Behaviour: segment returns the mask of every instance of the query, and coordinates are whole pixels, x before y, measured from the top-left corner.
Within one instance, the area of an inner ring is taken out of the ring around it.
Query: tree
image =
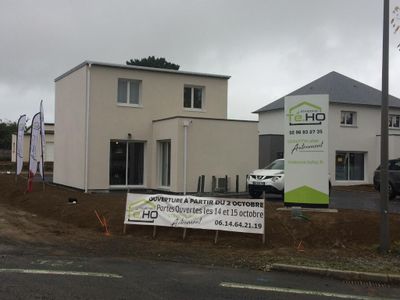
[[[5,122],[0,119],[0,149],[11,149],[11,141],[12,137],[11,136],[12,134],[17,132],[17,123],[8,121]]]
[[[148,67],[157,68],[170,69],[175,70],[179,70],[180,66],[176,64],[167,61],[165,58],[161,57],[149,56],[148,58],[134,59],[130,59],[129,61],[125,61],[127,65],[132,65]]]

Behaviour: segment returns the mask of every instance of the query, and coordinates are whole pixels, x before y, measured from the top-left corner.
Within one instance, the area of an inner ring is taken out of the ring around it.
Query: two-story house
[[[164,190],[174,192],[194,192],[198,189],[198,176],[205,175],[205,191],[210,191],[212,187],[212,176],[219,177],[229,176],[229,190],[235,190],[235,177],[239,174],[240,190],[245,188],[245,176],[257,166],[258,151],[257,142],[257,123],[251,121],[227,120],[227,90],[229,76],[112,64],[86,61],[55,79],[55,128],[54,165],[54,182],[87,191],[94,190],[127,189],[143,188]]]
[[[329,144],[329,171],[333,185],[370,184],[373,182],[373,173],[379,164],[380,158],[381,98],[380,91],[336,72],[332,72],[292,92],[287,96],[296,95],[325,94],[329,95],[329,130],[328,134]],[[275,159],[283,157],[284,149],[284,97],[283,97],[255,111],[259,116],[259,167],[263,167]],[[400,99],[390,96],[389,101],[389,158],[400,158]]]

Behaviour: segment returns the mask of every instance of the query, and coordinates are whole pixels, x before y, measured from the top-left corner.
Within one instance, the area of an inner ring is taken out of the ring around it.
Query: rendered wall
[[[82,189],[84,189],[85,175],[85,140],[86,136],[85,131],[86,125],[85,121],[86,107],[86,67],[83,67],[78,70],[61,79],[55,83],[55,127],[54,150],[54,182],[60,184]]]

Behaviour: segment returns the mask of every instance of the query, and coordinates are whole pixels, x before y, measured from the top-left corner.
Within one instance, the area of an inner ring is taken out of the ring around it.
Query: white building
[[[373,180],[373,173],[380,161],[381,95],[380,91],[336,72],[332,72],[294,91],[288,95],[328,94],[330,103],[329,112],[329,171],[333,185],[372,184]],[[275,159],[283,157],[284,137],[284,97],[283,97],[255,111],[259,114],[259,166],[263,167]],[[389,101],[389,159],[400,157],[400,99],[390,96]]]
[[[235,191],[237,174],[240,179],[238,189],[245,190],[245,175],[257,167],[257,122],[227,119],[227,91],[229,76],[122,65],[86,61],[55,79],[55,117],[54,182],[84,190],[137,189],[154,189],[175,192],[197,192],[199,176],[205,176],[204,191],[210,191],[223,180],[215,180],[228,177],[227,191]]]

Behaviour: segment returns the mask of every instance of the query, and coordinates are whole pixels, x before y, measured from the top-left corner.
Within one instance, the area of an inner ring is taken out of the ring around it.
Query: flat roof
[[[207,77],[223,79],[228,79],[232,76],[206,73],[183,71],[167,69],[146,67],[130,65],[115,64],[111,63],[107,63],[92,61],[87,60],[78,65],[66,72],[54,79],[55,83],[56,82],[72,73],[81,68],[87,65],[91,65],[112,68],[125,69],[132,70],[136,70],[154,72],[165,73],[179,75],[186,75],[203,77]]]

